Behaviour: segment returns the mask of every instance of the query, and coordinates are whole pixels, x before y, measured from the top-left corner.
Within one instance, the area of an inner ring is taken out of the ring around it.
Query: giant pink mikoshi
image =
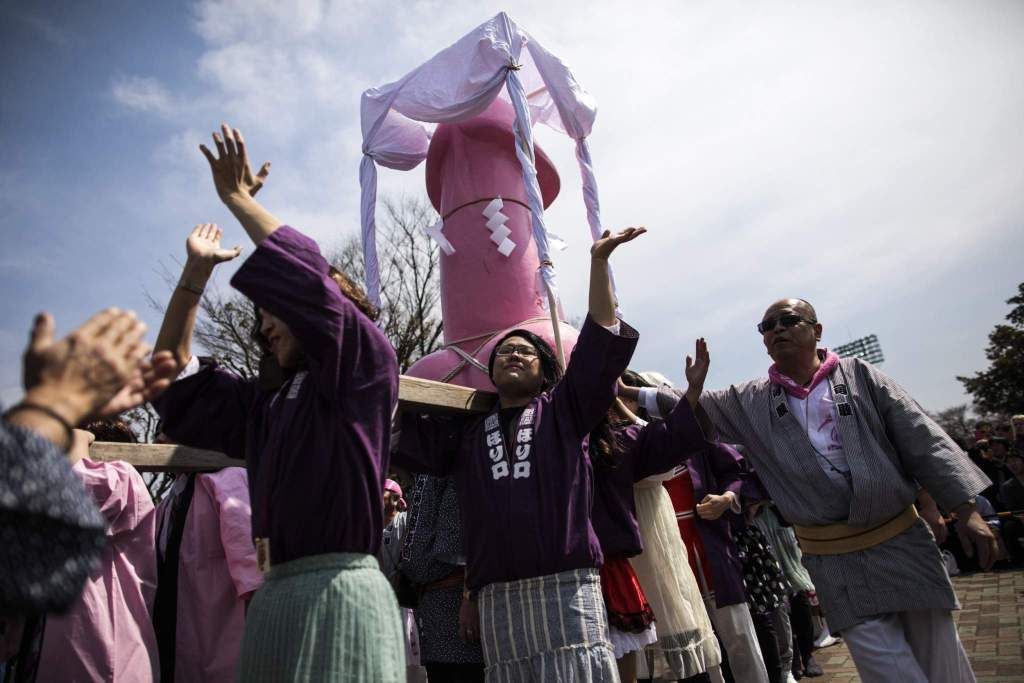
[[[429,145],[426,163],[426,187],[431,202],[443,219],[443,235],[454,248],[453,254],[440,253],[440,285],[445,347],[420,359],[406,373],[411,376],[453,383],[473,388],[495,391],[486,370],[493,346],[506,332],[519,328],[533,332],[555,347],[552,324],[538,277],[539,258],[533,239],[522,168],[516,156],[513,129],[515,115],[511,104],[497,97],[484,112],[473,118],[438,126]],[[555,200],[561,186],[555,166],[539,146],[535,146],[537,172],[545,209]],[[579,333],[571,326],[562,322],[560,327],[564,356],[567,361]],[[490,222],[500,233],[498,241],[484,212],[500,196],[502,217]],[[509,230],[503,248],[507,256],[500,252],[502,225]]]

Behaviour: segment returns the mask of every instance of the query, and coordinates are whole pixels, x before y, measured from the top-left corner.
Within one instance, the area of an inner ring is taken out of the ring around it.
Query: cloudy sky
[[[624,311],[643,336],[633,365],[679,378],[682,357],[696,335],[707,336],[714,356],[709,388],[763,375],[769,362],[754,327],[767,303],[782,296],[801,296],[816,304],[829,346],[875,332],[887,354],[884,366],[931,410],[965,402],[956,376],[983,368],[986,338],[1024,274],[1024,4],[1016,0],[888,2],[537,2],[245,0],[151,3],[110,0],[100,3],[0,2],[3,95],[0,99],[0,225],[4,247],[0,252],[0,397],[6,404],[19,397],[19,358],[33,313],[49,309],[64,332],[107,304],[136,309],[156,329],[160,320],[146,307],[145,292],[166,296],[159,270],[182,256],[184,237],[196,222],[218,221],[229,243],[246,243],[244,234],[217,201],[197,146],[223,120],[244,130],[255,161],[273,160],[271,180],[262,198],[275,213],[328,245],[358,231],[359,95],[364,89],[396,79],[502,9],[566,63],[600,104],[591,142],[606,226],[646,225],[651,233],[614,256]],[[549,130],[536,135],[562,173],[562,194],[548,213],[548,226],[571,243],[557,261],[566,309],[584,311],[588,233],[571,142]],[[424,195],[422,168],[406,173],[381,170],[381,193]]]

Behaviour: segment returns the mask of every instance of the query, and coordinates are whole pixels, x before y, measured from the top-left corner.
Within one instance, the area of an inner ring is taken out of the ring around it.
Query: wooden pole
[[[550,318],[552,323],[557,359],[561,370],[564,373],[566,367],[561,337],[560,324],[557,306],[557,302],[551,290],[545,285],[548,290],[548,298],[550,313]]]

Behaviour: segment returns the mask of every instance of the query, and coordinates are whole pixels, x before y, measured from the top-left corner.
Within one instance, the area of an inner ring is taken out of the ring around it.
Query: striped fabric
[[[988,480],[949,437],[899,385],[865,361],[842,358],[828,379],[839,410],[836,424],[852,476],[852,488],[827,477],[806,434],[787,407],[784,393],[765,378],[703,394],[700,402],[726,443],[740,443],[781,513],[793,524],[812,526],[839,522],[875,526],[894,516],[913,502],[921,485],[948,511],[986,488]],[[892,540],[864,551],[834,556],[802,556],[820,596],[831,628],[837,632],[874,615],[910,609],[952,609],[958,606],[938,550],[923,520]]]
[[[406,676],[402,627],[396,600],[374,557],[355,553],[333,553],[306,557],[273,566],[251,602],[247,615],[240,662],[239,680],[276,682],[371,681],[378,683],[404,683]]]
[[[478,605],[487,683],[609,683],[618,681],[618,674],[610,642],[598,571],[594,569],[578,569],[535,578],[490,584],[480,591]]]

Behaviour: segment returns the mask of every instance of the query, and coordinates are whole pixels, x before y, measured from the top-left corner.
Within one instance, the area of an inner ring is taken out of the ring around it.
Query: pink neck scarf
[[[777,368],[777,364],[773,364],[768,371],[769,378],[772,383],[780,386],[790,395],[801,400],[806,398],[815,387],[828,377],[834,368],[838,365],[839,357],[834,353],[825,349],[819,349],[817,353],[822,363],[809,383],[804,386],[799,385],[793,380],[780,372]]]

